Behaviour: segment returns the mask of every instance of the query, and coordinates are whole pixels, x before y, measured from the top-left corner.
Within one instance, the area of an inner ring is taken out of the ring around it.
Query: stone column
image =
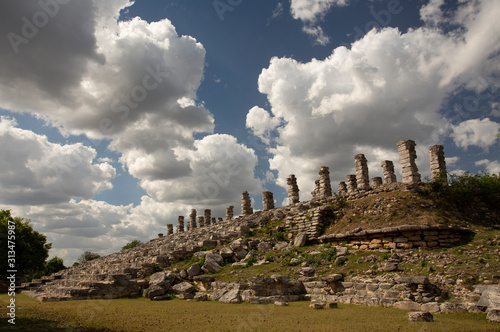
[[[196,219],[197,213],[196,209],[192,209],[190,216],[190,229],[195,229],[197,228]]]
[[[173,224],[167,224],[167,236],[170,235],[174,234],[173,233]]]
[[[373,178],[372,179],[372,187],[377,187],[382,186],[383,182],[382,183],[382,178],[380,177],[375,177]]]
[[[179,216],[178,218],[177,229],[177,233],[182,232],[184,232],[184,216]]]
[[[325,166],[324,166],[319,169],[319,198],[326,198],[332,196],[332,190],[331,186],[329,168]]]
[[[226,220],[229,220],[233,218],[234,214],[234,206],[229,206],[226,210]]]
[[[209,225],[210,227],[211,221],[211,211],[210,209],[206,209],[204,212],[204,225],[208,227]]]
[[[415,184],[421,181],[421,177],[419,173],[416,165],[415,160],[417,156],[415,148],[416,144],[413,140],[403,140],[397,142],[400,162],[402,169],[403,183]]]
[[[223,222],[223,218],[219,217],[218,218],[218,223],[219,223]]]
[[[370,188],[369,181],[369,174],[368,170],[367,161],[364,155],[365,154],[359,154],[354,156],[356,169],[356,173],[357,189],[364,190],[366,190]]]
[[[263,211],[267,211],[275,208],[274,203],[273,193],[269,191],[265,191],[262,193],[263,201]]]
[[[203,216],[198,216],[198,227],[201,228],[205,227],[205,221]]]
[[[384,184],[392,184],[397,183],[396,175],[395,175],[393,162],[391,161],[386,160],[381,162],[381,166],[383,169],[384,180]]]
[[[242,194],[241,203],[241,210],[242,216],[247,216],[253,214],[253,210],[251,206],[251,201],[249,195],[250,194],[246,191],[245,190]]]
[[[355,192],[357,188],[357,184],[356,175],[350,174],[351,175],[347,175],[346,185],[347,187],[347,193],[349,194]]]
[[[444,154],[444,149],[443,145],[434,145],[429,147],[430,159],[430,166],[432,178],[433,181],[442,180],[447,183],[447,175],[445,159]]]
[[[338,191],[339,195],[345,194],[347,193],[347,189],[346,182],[342,181],[340,183],[339,181]]]
[[[213,217],[211,219],[211,224],[214,225],[217,223],[216,219],[217,218]]]
[[[297,184],[297,180],[294,174],[291,174],[287,179],[287,183],[289,187],[288,191],[289,201],[289,205],[292,205],[299,202],[299,189]]]

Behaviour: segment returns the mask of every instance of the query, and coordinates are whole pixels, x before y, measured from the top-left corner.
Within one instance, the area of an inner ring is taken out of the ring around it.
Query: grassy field
[[[408,322],[405,311],[392,308],[364,307],[349,305],[340,305],[338,309],[315,310],[308,308],[309,302],[291,302],[289,307],[280,307],[272,305],[232,304],[222,304],[218,302],[198,302],[177,300],[160,302],[154,302],[144,299],[94,300],[42,303],[23,295],[16,295],[16,326],[9,326],[6,318],[6,306],[9,299],[4,293],[0,297],[1,313],[0,330],[13,331],[188,331],[405,331],[500,331],[500,324],[486,321],[484,314],[446,314],[434,315],[434,323]]]

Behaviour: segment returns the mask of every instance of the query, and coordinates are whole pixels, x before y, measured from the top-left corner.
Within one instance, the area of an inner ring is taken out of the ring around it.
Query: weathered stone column
[[[229,220],[233,218],[234,214],[234,206],[229,206],[226,210],[226,220]]]
[[[394,165],[392,161],[386,160],[381,162],[381,166],[383,169],[384,180],[384,184],[392,184],[397,183],[397,181],[394,169]]]
[[[174,234],[173,233],[173,224],[167,224],[167,236],[170,235]]]
[[[206,209],[204,212],[204,223],[206,227],[210,226],[211,222],[211,211],[210,209]]]
[[[192,230],[197,228],[196,219],[197,213],[196,209],[192,209],[190,216],[190,229]]]
[[[372,187],[377,187],[382,186],[383,182],[382,183],[382,178],[380,177],[375,177],[373,178],[372,179]]]
[[[347,189],[346,182],[344,181],[340,181],[338,187],[338,191],[339,195],[345,194],[347,193]]]
[[[216,219],[217,218],[213,217],[211,219],[211,224],[214,225],[217,223]]]
[[[245,216],[253,214],[253,209],[251,206],[251,201],[249,195],[250,194],[246,191],[245,190],[242,194],[241,203],[241,210],[242,216]]]
[[[222,217],[218,217],[218,223],[219,223],[223,222],[223,218]]]
[[[203,219],[206,219],[202,216],[198,216],[198,227],[201,228],[205,227],[205,220]]]
[[[356,173],[357,189],[364,190],[366,190],[370,188],[369,181],[369,174],[368,170],[367,161],[364,155],[365,154],[359,154],[354,156],[356,169]]]
[[[177,233],[182,232],[184,232],[184,216],[179,216],[178,218],[177,229]]]
[[[319,198],[326,198],[332,196],[332,190],[331,186],[329,168],[325,166],[324,166],[319,169]]]
[[[262,193],[263,201],[263,211],[267,211],[275,208],[274,203],[273,193],[269,191],[265,191]]]
[[[444,154],[444,149],[443,145],[434,145],[429,147],[430,159],[430,166],[432,178],[432,181],[441,180],[447,183],[447,177],[446,164]]]
[[[356,175],[350,174],[351,175],[347,175],[346,185],[347,187],[347,193],[349,194],[355,192],[357,188],[357,184]]]
[[[399,157],[402,169],[402,175],[403,177],[402,182],[412,184],[417,183],[421,181],[421,177],[419,173],[416,165],[415,160],[417,156],[415,148],[416,144],[413,140],[403,140],[397,142],[398,147]]]
[[[299,189],[297,184],[297,180],[294,174],[291,174],[287,179],[287,183],[289,187],[288,191],[289,201],[289,205],[292,205],[299,202]]]

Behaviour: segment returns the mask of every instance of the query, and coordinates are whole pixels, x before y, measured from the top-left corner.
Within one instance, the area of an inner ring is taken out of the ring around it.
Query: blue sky
[[[50,255],[60,255],[70,265],[85,249],[107,255],[134,239],[147,241],[190,210],[211,208],[213,216],[224,216],[225,207],[233,204],[238,215],[241,191],[249,190],[256,209],[262,208],[261,191],[272,190],[278,207],[286,203],[286,177],[293,172],[297,176],[302,200],[309,199],[320,166],[330,167],[333,188],[354,170],[353,155],[363,152],[369,161],[370,177],[381,176],[380,160],[393,160],[399,173],[396,141],[413,138],[417,143],[418,165],[424,177],[429,175],[427,146],[443,143],[449,172],[500,172],[498,134],[500,114],[499,80],[500,4],[488,1],[431,1],[287,0],[263,1],[236,0],[198,1],[84,1],[48,0],[10,2],[0,16],[1,41],[0,54],[0,143],[3,159],[0,180],[0,207],[32,220],[34,226],[54,244]]]

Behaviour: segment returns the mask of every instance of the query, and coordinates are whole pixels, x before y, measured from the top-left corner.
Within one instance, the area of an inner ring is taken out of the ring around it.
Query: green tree
[[[15,270],[31,278],[37,273],[43,271],[45,262],[48,257],[48,253],[52,243],[47,243],[45,235],[39,233],[32,228],[30,221],[23,218],[16,217],[12,217],[10,210],[0,210],[0,275],[4,278],[7,274],[7,270]],[[13,253],[15,257],[11,257]]]
[[[124,246],[123,245],[122,250],[124,250],[136,247],[144,243],[140,242],[142,241],[136,240],[134,240],[128,243]]]
[[[51,274],[67,268],[64,264],[62,259],[56,256],[51,259],[45,263],[43,275],[49,275]]]
[[[101,256],[97,253],[94,253],[89,251],[85,251],[77,260],[78,265],[79,264],[83,264],[89,261],[99,258]]]

